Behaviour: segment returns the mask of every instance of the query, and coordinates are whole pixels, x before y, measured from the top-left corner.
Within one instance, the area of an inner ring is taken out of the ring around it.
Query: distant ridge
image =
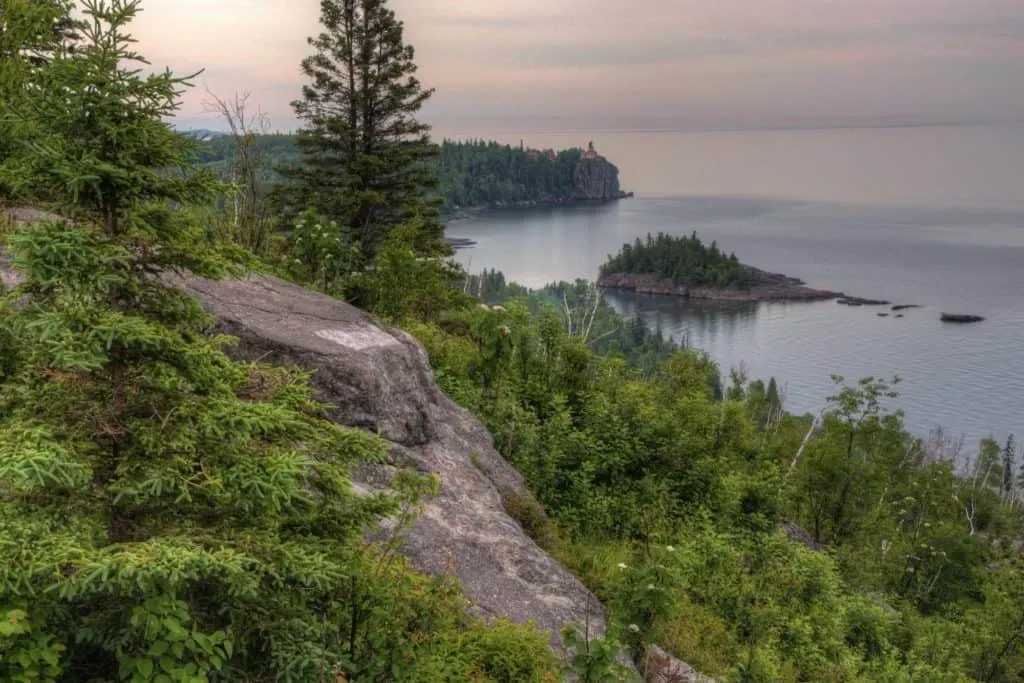
[[[209,140],[218,137],[226,136],[227,134],[221,131],[216,131],[208,129],[190,129],[186,130],[177,130],[177,133],[203,141]]]

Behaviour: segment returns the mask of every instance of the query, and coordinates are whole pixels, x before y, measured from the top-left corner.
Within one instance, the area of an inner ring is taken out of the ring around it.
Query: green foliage
[[[488,206],[498,208],[562,203],[572,199],[575,192],[574,173],[582,153],[578,148],[540,154],[491,141],[458,141],[444,140],[439,147],[439,154],[420,161],[436,178],[436,185],[427,187],[428,195],[442,199],[441,212],[449,213],[466,208]],[[287,183],[293,175],[286,170],[283,174],[273,169],[286,169],[299,166],[302,159],[295,134],[253,134],[250,145],[251,155],[267,159],[269,168],[261,168],[258,177],[259,182]],[[219,135],[200,142],[196,163],[227,181],[232,179],[232,160],[235,154],[235,144],[230,136]]]
[[[502,207],[538,202],[555,203],[571,199],[575,193],[574,172],[583,150],[576,148],[557,152],[530,150],[479,140],[458,142],[445,139],[440,146],[440,155],[435,163],[445,210],[450,211],[465,207],[490,206]]]
[[[452,286],[462,278],[461,267],[454,261],[436,257],[417,255],[416,244],[424,227],[419,220],[408,224],[395,227],[386,241],[380,245],[372,269],[357,274],[346,286],[347,296],[360,302],[370,311],[386,319],[397,321],[415,319],[427,321],[436,319],[445,311],[461,307],[469,303],[469,298],[462,295]]]
[[[583,280],[553,283],[538,290],[529,290],[514,283],[507,282],[503,273],[495,270],[485,270],[479,274],[468,276],[461,285],[464,290],[489,304],[500,305],[519,299],[535,316],[543,316],[549,325],[560,323],[568,335],[581,339],[596,354],[602,356],[622,356],[630,366],[649,374],[655,371],[659,363],[680,349],[679,345],[656,330],[652,332],[640,317],[625,322],[600,296],[593,284]]]
[[[347,243],[343,234],[335,221],[329,221],[310,208],[298,215],[288,242],[288,249],[284,257],[283,272],[293,279],[312,285],[327,293],[343,292],[345,279],[362,268],[362,258],[358,245]]]
[[[425,345],[443,387],[486,422],[500,451],[516,465],[558,529],[553,553],[608,604],[615,632],[637,660],[642,660],[648,643],[658,643],[706,673],[737,681],[965,681],[983,670],[1004,681],[1024,652],[1014,611],[1020,600],[983,569],[1000,545],[982,540],[981,533],[1008,540],[1020,529],[1020,516],[1003,492],[1003,448],[994,450],[994,480],[958,477],[950,463],[928,458],[922,443],[905,432],[900,413],[887,410],[894,384],[867,378],[852,386],[841,385],[817,421],[784,414],[776,382],[749,381],[738,372],[723,393],[715,365],[700,352],[682,348],[643,372],[623,359],[593,352],[571,333],[584,318],[571,298],[586,291],[562,284],[548,299],[508,284],[498,273],[469,279],[466,289],[484,293],[504,305],[482,305],[446,316],[439,324],[411,327]],[[783,517],[804,525],[827,552],[810,549],[778,532]],[[586,658],[577,661],[577,675],[587,667]],[[557,308],[570,301],[570,315]]]
[[[0,673],[5,681],[16,683],[53,683],[62,672],[61,659],[64,648],[52,635],[40,631],[41,624],[33,623],[28,611],[28,604],[23,602],[18,606],[0,606]]]
[[[694,232],[690,237],[676,237],[660,233],[653,237],[649,233],[645,242],[639,238],[632,244],[625,243],[617,255],[609,257],[600,269],[600,276],[619,274],[651,275],[674,284],[692,287],[701,286],[720,288],[750,288],[759,281],[757,273],[751,268],[740,263],[734,254],[727,255],[719,250],[715,242],[706,247]]]
[[[14,141],[21,133],[17,124],[20,116],[31,110],[30,84],[41,68],[52,60],[54,56],[71,49],[76,37],[74,32],[78,25],[71,17],[70,10],[73,4],[68,0],[0,0],[0,102],[5,103],[0,113],[0,164],[15,151]],[[0,200],[15,195],[16,188],[0,174]]]
[[[563,641],[571,656],[565,673],[581,683],[611,683],[630,680],[629,671],[618,662],[624,647],[615,639],[607,636],[603,638],[594,638],[571,627],[562,630]]]
[[[425,190],[436,183],[424,161],[438,153],[428,136],[429,127],[414,118],[433,91],[424,90],[415,76],[414,49],[403,42],[403,27],[384,0],[325,0],[321,4],[321,33],[308,41],[315,52],[302,62],[302,71],[310,81],[303,89],[303,98],[292,105],[303,124],[296,141],[302,158],[297,165],[278,169],[291,183],[281,185],[278,192],[287,219],[310,207],[338,224],[346,242],[357,244],[369,263],[396,227],[420,219],[415,248],[422,254],[447,253],[437,203],[426,200]]]
[[[164,172],[185,162],[188,145],[160,120],[176,110],[178,89],[188,83],[167,73],[142,77],[125,27],[139,9],[136,0],[87,1],[83,49],[58,55],[34,76],[38,99],[32,119],[17,119],[19,153],[3,161],[3,172],[29,191],[48,194],[76,221],[43,221],[8,233],[4,248],[25,279],[0,299],[0,335],[5,372],[0,387],[0,667],[4,680],[218,681],[432,680],[477,676],[481,680],[539,680],[555,666],[540,634],[507,624],[492,634],[468,615],[454,582],[414,575],[396,553],[403,534],[437,483],[404,471],[395,476],[393,494],[357,495],[348,482],[352,464],[382,461],[385,446],[377,437],[330,423],[302,372],[235,362],[224,353],[233,340],[205,334],[212,322],[195,301],[174,287],[165,274],[183,271],[216,278],[232,269],[224,249],[208,243],[187,212],[168,208],[206,200],[217,186],[202,174]],[[392,537],[374,546],[362,539],[383,514],[395,518]]]

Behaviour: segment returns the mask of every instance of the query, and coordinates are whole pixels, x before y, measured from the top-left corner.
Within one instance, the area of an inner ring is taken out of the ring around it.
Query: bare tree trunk
[[[257,254],[265,250],[269,236],[269,225],[262,214],[260,204],[260,183],[259,172],[264,163],[262,155],[254,154],[252,146],[256,136],[269,132],[269,118],[257,107],[254,111],[249,104],[250,92],[235,93],[231,100],[224,99],[208,90],[211,99],[204,103],[206,111],[217,114],[227,124],[235,146],[235,156],[229,168],[230,176],[236,187],[236,193],[233,199],[234,212],[233,221],[234,240]]]

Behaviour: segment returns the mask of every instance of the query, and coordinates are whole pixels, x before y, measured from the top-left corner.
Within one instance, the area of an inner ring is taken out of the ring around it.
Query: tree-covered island
[[[843,294],[808,287],[801,280],[780,274],[766,272],[740,262],[734,253],[727,254],[718,247],[716,241],[707,246],[694,232],[689,236],[678,237],[659,232],[656,236],[648,234],[645,240],[638,238],[631,244],[626,243],[616,255],[610,257],[600,268],[599,287],[632,290],[643,293],[674,295],[687,298],[738,301],[792,300],[818,300],[838,298]]]

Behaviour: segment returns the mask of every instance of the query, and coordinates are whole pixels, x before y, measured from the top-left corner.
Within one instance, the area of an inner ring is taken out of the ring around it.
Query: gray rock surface
[[[424,349],[409,334],[380,327],[367,314],[347,304],[272,277],[251,276],[246,279],[216,282],[194,278],[178,279],[183,288],[195,296],[217,320],[219,328],[241,340],[236,352],[242,358],[276,364],[294,364],[314,371],[312,380],[321,400],[333,406],[332,418],[342,424],[378,433],[391,444],[390,464],[437,474],[441,487],[411,531],[404,551],[418,569],[435,575],[454,571],[478,611],[523,623],[533,619],[558,643],[562,626],[584,622],[589,611],[592,631],[604,631],[604,610],[597,598],[522,532],[520,526],[505,513],[500,494],[504,491],[530,498],[521,476],[493,449],[491,436],[473,415],[452,402],[437,386]],[[371,490],[387,487],[388,468],[365,466],[356,473],[356,484]]]
[[[701,675],[687,663],[677,659],[658,646],[652,644],[647,647],[646,656],[643,668],[643,676],[645,683],[714,683],[714,679]]]

